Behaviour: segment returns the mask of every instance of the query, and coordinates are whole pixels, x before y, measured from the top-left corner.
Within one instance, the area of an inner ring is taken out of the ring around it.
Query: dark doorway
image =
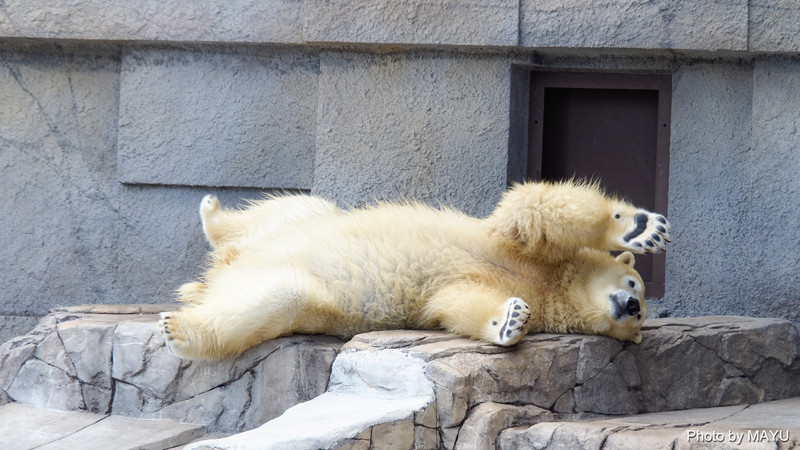
[[[597,179],[610,192],[644,208],[666,214],[667,199],[669,128],[671,77],[667,75],[655,75],[564,72],[534,72],[531,77],[529,148],[527,163],[527,178],[535,180],[559,180],[573,178]],[[644,279],[648,296],[659,297],[664,296],[664,268],[665,258],[663,254],[652,256],[637,256],[636,267]]]

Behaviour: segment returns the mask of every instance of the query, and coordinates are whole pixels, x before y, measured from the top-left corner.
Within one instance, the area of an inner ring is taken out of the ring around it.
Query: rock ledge
[[[385,442],[405,442],[409,448],[495,448],[501,431],[512,428],[501,441],[512,448],[515,441],[534,440],[530,426],[554,431],[554,424],[588,419],[609,420],[645,413],[754,404],[800,396],[800,340],[797,328],[787,321],[726,316],[648,320],[641,345],[622,343],[606,337],[574,335],[532,335],[510,350],[437,332],[417,331],[387,331],[362,334],[346,343],[326,336],[293,336],[274,340],[253,348],[237,359],[211,363],[181,361],[168,353],[156,327],[157,313],[169,308],[160,305],[119,307],[96,305],[53,310],[29,335],[18,337],[0,346],[0,403],[15,402],[49,408],[136,417],[168,419],[202,425],[208,431],[230,434],[254,429],[248,436],[290,429],[289,423],[321,414],[321,406],[343,397],[376,402],[388,411],[355,421],[356,412],[338,415],[354,419],[340,429],[324,431],[314,445],[364,449]],[[216,447],[225,448],[226,439],[214,441]]]

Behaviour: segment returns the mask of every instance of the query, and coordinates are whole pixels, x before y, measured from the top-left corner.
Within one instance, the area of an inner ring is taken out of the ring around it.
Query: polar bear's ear
[[[633,254],[631,252],[625,251],[616,257],[616,261],[629,265],[630,267],[634,267],[635,262],[635,258]]]

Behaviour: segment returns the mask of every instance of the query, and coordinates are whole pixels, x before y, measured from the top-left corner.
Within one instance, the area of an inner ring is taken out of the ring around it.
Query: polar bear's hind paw
[[[493,343],[503,346],[510,346],[516,344],[525,334],[525,327],[530,316],[530,310],[528,306],[522,299],[515,297],[511,297],[506,302],[506,309],[504,317],[499,326],[499,330]]]
[[[169,351],[174,355],[180,357],[184,357],[184,351],[189,343],[188,337],[176,323],[174,318],[170,312],[164,312],[160,314],[159,326],[166,345]]]

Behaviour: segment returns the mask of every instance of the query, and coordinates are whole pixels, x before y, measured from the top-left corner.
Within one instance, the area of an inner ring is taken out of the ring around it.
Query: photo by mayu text
[[[733,430],[723,431],[705,430],[689,429],[687,432],[687,438],[688,442],[706,443],[713,442],[724,442],[737,444],[748,443],[787,442],[790,438],[789,430]]]

